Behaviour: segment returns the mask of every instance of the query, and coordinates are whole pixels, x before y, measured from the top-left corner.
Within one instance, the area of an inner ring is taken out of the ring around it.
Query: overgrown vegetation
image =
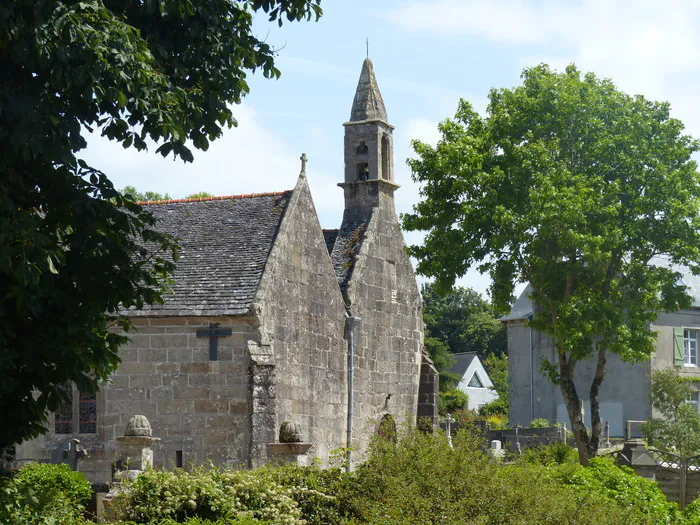
[[[36,525],[60,524],[73,525],[81,522],[84,509],[92,494],[90,485],[83,475],[73,471],[65,464],[58,465],[32,463],[19,470],[14,476],[8,475],[0,479],[0,524],[5,525],[15,524]]]
[[[379,439],[373,444],[366,461],[352,474],[338,468],[298,467],[267,467],[251,471],[200,468],[193,471],[149,471],[128,483],[116,506],[121,525],[355,525],[409,525],[594,524],[699,524],[697,503],[692,504],[681,514],[674,503],[668,502],[655,483],[635,475],[630,469],[618,467],[610,459],[593,459],[588,467],[579,466],[575,450],[562,442],[526,452],[505,462],[491,460],[484,452],[484,444],[478,434],[465,429],[454,436],[452,448],[443,434],[427,435],[415,431],[395,442]],[[88,525],[80,516],[88,482],[62,465],[30,465],[2,484],[0,523]],[[44,504],[33,503],[32,494],[39,493]]]

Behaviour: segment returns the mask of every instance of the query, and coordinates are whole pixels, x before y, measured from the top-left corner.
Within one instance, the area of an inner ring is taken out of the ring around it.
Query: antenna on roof
[[[301,168],[300,177],[305,177],[306,173],[307,156],[303,152],[300,158],[301,162]]]
[[[369,58],[369,44],[368,37],[365,42],[366,44],[366,57]]]

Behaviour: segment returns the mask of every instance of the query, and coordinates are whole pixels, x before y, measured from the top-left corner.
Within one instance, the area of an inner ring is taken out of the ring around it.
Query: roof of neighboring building
[[[533,290],[532,286],[528,284],[519,297],[513,305],[510,312],[506,315],[500,318],[501,321],[507,321],[525,319],[531,315],[533,311],[533,305],[529,296]]]
[[[451,355],[455,358],[455,364],[447,372],[458,375],[460,378],[463,377],[466,372],[474,359],[478,359],[477,354],[475,353],[456,353]]]
[[[164,304],[147,305],[141,310],[131,310],[127,314],[141,316],[213,316],[246,314],[250,308],[292,192],[281,192],[195,199],[183,199],[143,203],[159,219],[156,228],[177,238],[181,248],[173,278],[172,293],[166,295]]]
[[[364,62],[353,103],[351,113],[350,122],[355,122],[369,120],[381,120],[388,123],[386,110],[378,86],[373,70],[373,66],[371,61],[368,57]]]
[[[350,221],[343,224],[338,232],[331,254],[332,261],[340,287],[342,293],[345,295],[355,265],[357,253],[358,253],[364,236],[369,219],[365,220]]]
[[[681,274],[681,282],[688,287],[688,292],[692,299],[691,307],[695,308],[700,308],[700,276],[693,275],[691,270],[688,267],[671,264],[666,258],[657,257],[650,262],[651,265],[671,268]],[[527,286],[516,301],[508,314],[500,318],[501,321],[510,321],[524,319],[528,318],[533,312],[533,305],[529,296],[533,290],[532,286],[528,284]]]

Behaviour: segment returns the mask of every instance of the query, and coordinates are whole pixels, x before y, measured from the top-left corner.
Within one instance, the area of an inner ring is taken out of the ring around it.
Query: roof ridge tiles
[[[198,202],[222,200],[265,197],[282,196],[291,192],[293,190],[284,190],[286,191],[242,194],[236,195],[220,196],[193,198],[174,199],[151,201],[137,201],[137,204],[142,206],[147,205],[166,204],[181,203]]]

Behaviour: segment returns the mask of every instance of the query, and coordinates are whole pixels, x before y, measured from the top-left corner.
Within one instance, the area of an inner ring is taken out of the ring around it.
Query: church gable
[[[277,424],[255,438],[262,446],[275,440],[277,430],[285,420],[300,424],[303,439],[314,445],[310,453],[326,461],[332,450],[345,445],[347,404],[347,357],[344,337],[345,307],[329,255],[325,237],[321,229],[306,179],[302,172],[288,206],[258,292],[254,301],[254,310],[259,313],[261,338],[266,365],[274,363],[275,397],[263,401],[253,398],[253,417],[265,416]],[[264,454],[264,447],[258,445],[257,450]]]
[[[185,199],[144,203],[158,219],[157,228],[176,237],[181,247],[180,256],[173,276],[172,293],[166,296],[164,304],[156,304],[128,312],[133,316],[241,315],[249,312],[292,192],[288,192],[255,194],[204,199]]]

